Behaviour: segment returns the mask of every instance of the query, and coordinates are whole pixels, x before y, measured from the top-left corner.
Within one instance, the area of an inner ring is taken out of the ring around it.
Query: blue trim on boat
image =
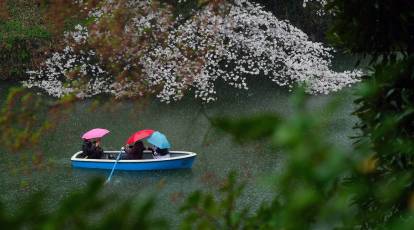
[[[157,170],[186,169],[191,168],[197,154],[191,152],[177,151],[171,151],[172,157],[165,159],[154,159],[132,160],[120,160],[116,166],[116,170],[130,170],[134,171]],[[90,159],[76,158],[82,152],[79,152],[72,156],[72,167],[79,168],[107,169],[112,169],[115,163],[115,160],[101,159]],[[105,151],[108,152],[117,152],[115,151]],[[180,156],[173,157],[176,154]]]

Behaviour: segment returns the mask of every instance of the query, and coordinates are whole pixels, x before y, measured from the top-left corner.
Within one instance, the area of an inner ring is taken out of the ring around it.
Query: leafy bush
[[[164,220],[155,218],[151,216],[151,212],[154,206],[154,202],[151,198],[144,201],[136,202],[129,200],[119,201],[117,195],[102,195],[101,191],[104,184],[102,180],[97,179],[90,182],[88,186],[78,191],[73,192],[59,203],[58,207],[54,210],[45,211],[43,206],[45,193],[38,193],[31,196],[29,200],[22,204],[15,213],[10,213],[0,204],[0,227],[7,229],[115,229],[165,229],[167,226]]]
[[[181,208],[181,212],[185,214],[185,216],[180,227],[184,229],[238,229],[244,226],[246,223],[248,215],[248,208],[245,208],[239,211],[236,205],[237,200],[240,196],[244,186],[243,184],[236,183],[236,174],[233,172],[229,174],[227,179],[220,187],[220,200],[218,200],[211,194],[205,193],[201,191],[196,191],[190,194]]]
[[[21,21],[15,20],[0,21],[0,48],[2,51],[0,54],[0,78],[7,79],[16,79],[14,80],[22,79],[27,69],[32,66],[32,59],[39,55],[36,53],[40,51],[40,46],[44,44],[44,41],[50,40],[50,33],[43,27],[38,25],[32,26],[26,26]]]
[[[351,180],[351,185],[365,188],[366,192],[356,196],[355,202],[359,207],[359,214],[367,226],[378,226],[400,218],[412,210],[411,200],[413,199],[414,179],[412,172],[414,168],[414,145],[413,141],[414,131],[414,95],[413,91],[414,79],[414,56],[394,64],[376,66],[374,75],[363,84],[356,103],[360,107],[353,113],[361,119],[357,127],[363,132],[359,139],[359,143],[369,143],[372,153],[372,162],[375,166],[371,172],[365,175],[355,174]],[[383,188],[390,187],[379,191],[368,189],[371,188]]]
[[[345,152],[326,139],[323,132],[329,124],[328,114],[338,105],[334,102],[323,112],[310,113],[306,108],[304,92],[296,94],[293,100],[295,111],[293,115],[288,118],[272,115],[262,115],[237,121],[226,119],[219,119],[214,123],[220,128],[234,135],[237,140],[257,140],[264,139],[268,141],[276,148],[282,150],[284,159],[281,172],[272,176],[275,189],[273,202],[262,204],[260,209],[255,214],[250,215],[249,219],[242,229],[316,229],[320,226],[344,226],[348,224],[348,218],[352,218],[352,207],[350,201],[352,193],[347,192],[343,185],[344,178],[360,163],[349,152]]]
[[[333,20],[329,35],[330,40],[339,47],[345,48],[349,51],[355,54],[364,54],[374,58],[374,59],[383,58],[385,61],[395,59],[398,53],[402,53],[406,55],[414,52],[414,38],[413,34],[414,28],[414,4],[409,0],[384,0],[380,1],[374,0],[330,0],[327,8],[335,14],[335,20]]]
[[[59,47],[63,31],[69,28],[73,28],[74,24],[82,23],[85,17],[84,13],[74,1],[57,0],[55,1],[18,0],[8,0],[0,2],[0,80],[12,80],[17,81],[25,79],[27,75],[26,71],[37,67],[44,59],[49,51]],[[85,6],[93,5],[93,1],[89,1]]]
[[[43,103],[40,97],[27,92],[21,88],[11,88],[5,101],[0,106],[2,107],[0,111],[0,127],[2,131],[0,135],[0,140],[3,147],[13,151],[13,152],[26,146],[36,146],[43,133],[50,128],[49,123],[44,123],[39,117],[40,109]]]
[[[358,220],[363,228],[376,228],[389,225],[394,222],[409,222],[412,217],[412,192],[414,187],[412,171],[414,167],[414,159],[412,155],[414,148],[413,138],[414,134],[414,117],[413,113],[414,99],[413,89],[414,85],[414,51],[413,47],[414,15],[414,5],[409,1],[361,1],[355,0],[349,1],[333,0],[328,3],[328,7],[336,16],[330,32],[330,37],[335,44],[342,47],[355,54],[369,55],[373,62],[380,61],[374,68],[372,73],[366,80],[358,94],[358,98],[355,102],[358,107],[354,114],[360,118],[360,122],[356,126],[362,133],[357,139],[359,147],[368,148],[366,164],[369,170],[355,172],[349,180],[349,186],[357,190],[354,200],[357,207]]]

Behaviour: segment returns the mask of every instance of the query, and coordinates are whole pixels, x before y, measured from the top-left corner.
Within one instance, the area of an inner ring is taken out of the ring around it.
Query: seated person
[[[84,142],[82,146],[82,150],[85,155],[86,155],[88,159],[101,159],[104,153],[103,150],[100,145],[100,139],[95,139],[97,140],[84,140]]]
[[[156,146],[155,150],[151,151],[153,152],[153,155],[154,159],[163,159],[172,157],[170,155],[169,149],[168,151],[167,147],[166,149],[161,149],[157,147]]]
[[[143,151],[146,149],[142,141],[138,141],[131,145],[128,145],[125,149],[126,153],[126,157],[124,159],[132,160],[137,159],[143,159]]]
[[[97,138],[99,139],[93,140],[95,141],[91,142],[95,144],[93,149],[93,153],[91,157],[93,159],[101,159],[103,157],[104,153],[104,152],[101,146],[101,139]]]
[[[85,158],[89,158],[90,154],[91,156],[92,148],[92,142],[90,140],[86,139],[84,139],[84,141],[82,145],[82,150],[83,154],[87,157]]]

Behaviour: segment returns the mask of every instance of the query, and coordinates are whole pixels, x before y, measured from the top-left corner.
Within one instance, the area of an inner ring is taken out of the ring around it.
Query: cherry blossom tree
[[[215,84],[219,79],[224,81],[227,85],[241,89],[248,89],[247,80],[251,78],[267,78],[279,85],[291,88],[296,85],[304,85],[310,94],[325,94],[336,91],[359,81],[360,70],[337,72],[330,69],[333,49],[316,42],[311,41],[306,34],[286,21],[279,20],[272,14],[264,10],[260,5],[244,0],[225,1],[219,0],[208,2],[188,16],[174,15],[174,11],[181,3],[176,6],[156,1],[145,1],[133,0],[123,1],[107,0],[102,2],[98,6],[88,10],[89,19],[92,23],[77,26],[71,31],[65,33],[65,47],[62,51],[53,53],[40,69],[28,71],[30,79],[24,82],[24,86],[41,88],[51,95],[61,97],[67,94],[74,94],[78,97],[83,98],[102,93],[108,93],[118,97],[131,97],[154,93],[161,101],[168,102],[180,100],[188,91],[193,90],[196,98],[209,102],[216,100]]]

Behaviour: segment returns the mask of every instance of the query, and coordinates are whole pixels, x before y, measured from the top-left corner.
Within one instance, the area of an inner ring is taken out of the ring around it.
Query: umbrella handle
[[[115,170],[115,168],[117,164],[120,159],[120,155],[121,157],[123,150],[124,152],[124,147],[122,147],[121,150],[118,155],[115,162],[110,174],[105,183],[105,184],[109,183]]]

